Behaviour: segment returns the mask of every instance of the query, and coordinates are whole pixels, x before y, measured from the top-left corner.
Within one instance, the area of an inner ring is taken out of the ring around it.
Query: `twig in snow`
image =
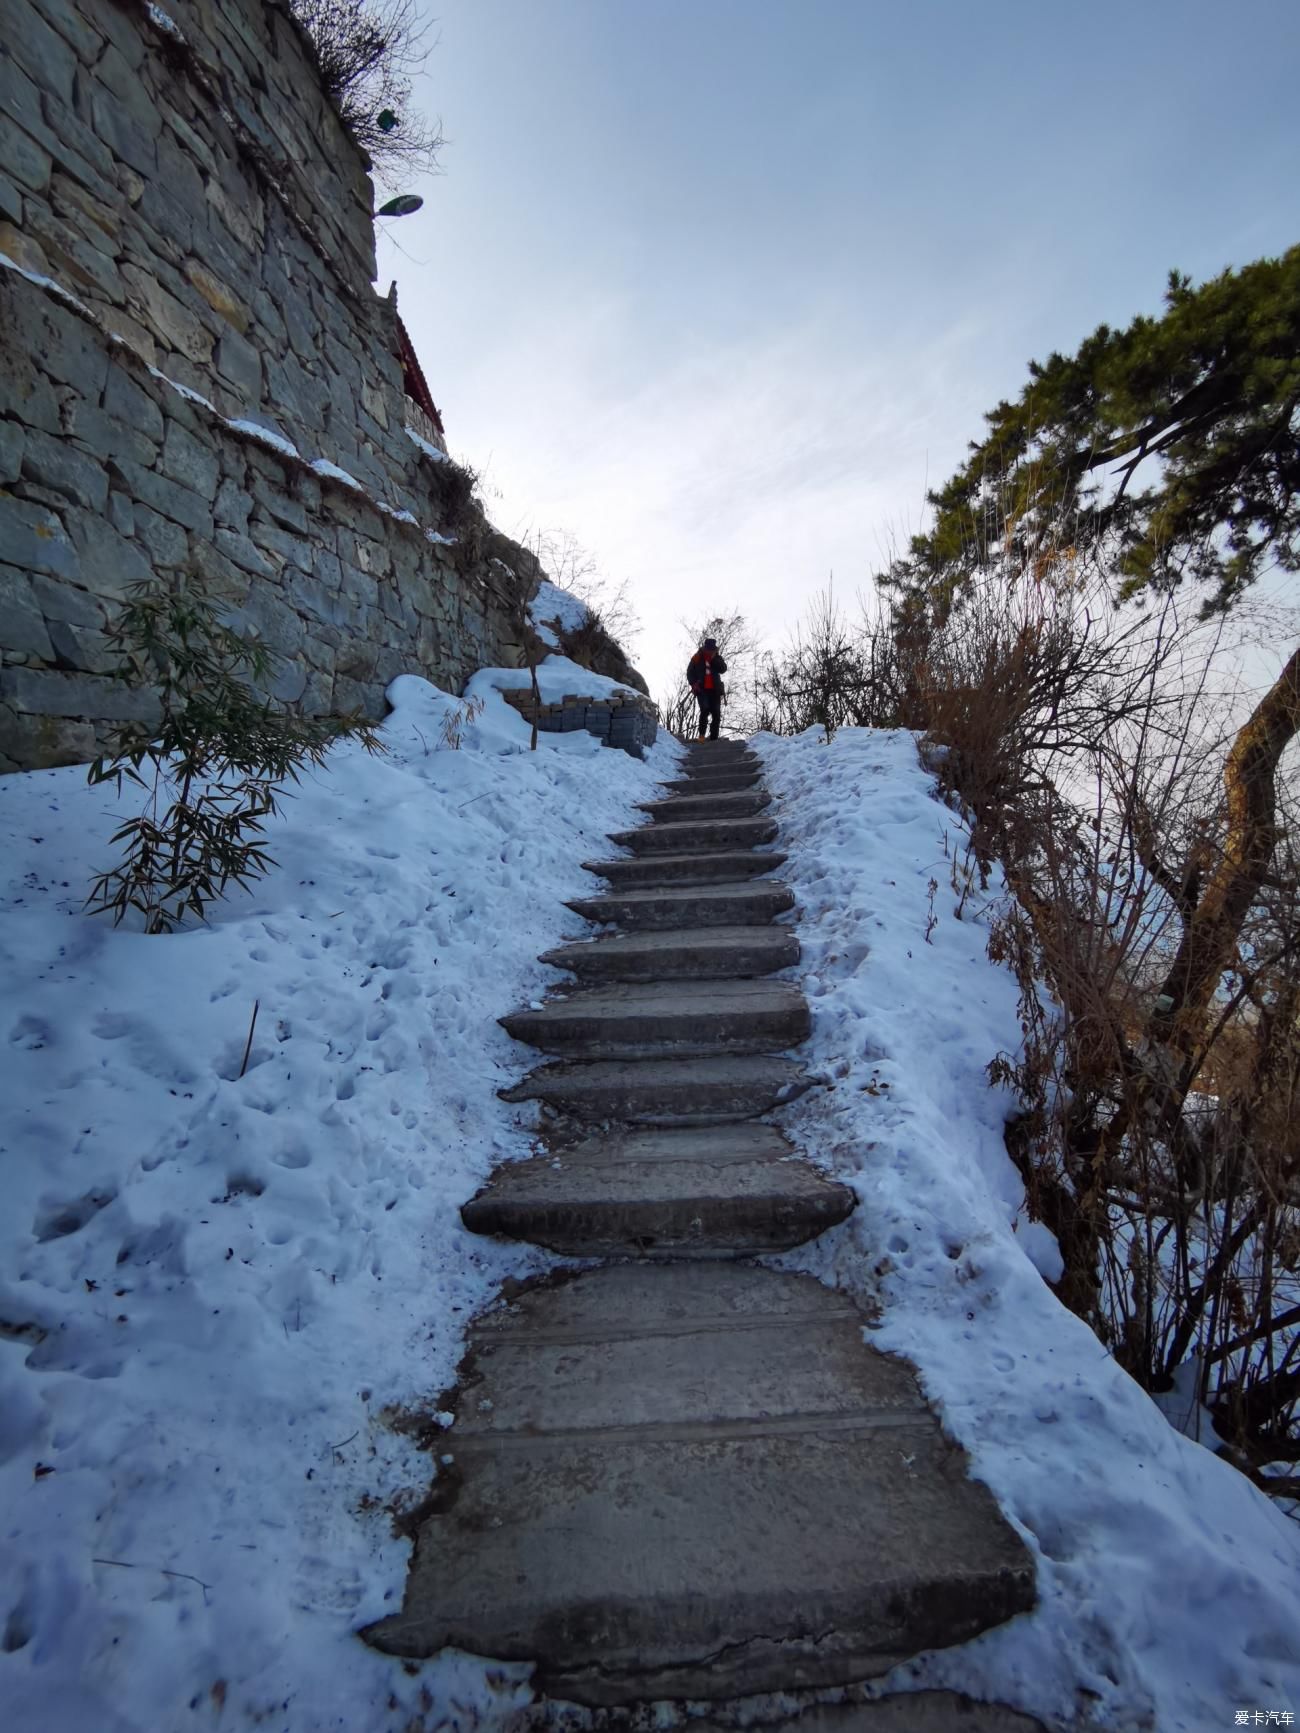
[[[166,1568],[132,1562],[96,1557],[91,1562],[95,1564],[120,1568],[151,1570],[172,1578],[187,1580],[199,1585],[203,1591],[205,1605],[209,1605],[208,1594],[211,1586],[201,1579],[189,1573],[177,1571]]]
[[[245,1049],[239,1075],[241,1079],[246,1071],[250,1055],[259,1008],[260,1000],[255,1000]]]

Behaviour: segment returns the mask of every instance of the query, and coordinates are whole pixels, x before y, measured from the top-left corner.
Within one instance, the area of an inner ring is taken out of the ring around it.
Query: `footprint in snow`
[[[372,966],[396,972],[406,969],[410,964],[412,956],[412,945],[408,939],[394,939],[375,948],[372,953]]]
[[[297,1170],[310,1166],[312,1159],[311,1151],[299,1144],[295,1143],[270,1152],[270,1159],[280,1167],[291,1170]]]
[[[11,1044],[25,1051],[38,1051],[55,1044],[54,1027],[43,1019],[26,1014],[17,1020],[10,1032],[8,1039]]]
[[[213,1203],[220,1204],[233,1202],[237,1198],[243,1196],[260,1197],[266,1189],[265,1181],[256,1175],[245,1171],[240,1171],[228,1175],[226,1195],[213,1198]]]
[[[187,1223],[174,1216],[166,1215],[151,1228],[140,1227],[123,1241],[116,1256],[116,1266],[131,1265],[138,1267],[153,1266],[162,1274],[183,1275],[187,1273],[184,1254],[184,1245],[188,1230]]]
[[[32,1371],[72,1373],[92,1380],[109,1379],[120,1375],[125,1359],[124,1349],[127,1339],[122,1333],[129,1325],[96,1322],[90,1325],[65,1323],[52,1330],[26,1357],[25,1366]]]
[[[354,1569],[340,1571],[337,1560],[318,1557],[306,1556],[300,1561],[296,1576],[296,1583],[290,1597],[293,1604],[301,1610],[347,1616],[354,1612],[361,1602],[364,1587],[359,1572]]]
[[[195,1081],[197,1076],[190,1059],[172,1051],[158,1028],[145,1018],[128,1013],[100,1012],[91,1019],[90,1030],[95,1037],[106,1042],[128,1041],[130,1063],[148,1076],[170,1084],[189,1085]]]
[[[92,1189],[73,1200],[42,1205],[33,1224],[33,1233],[38,1242],[45,1243],[77,1233],[96,1215],[116,1199],[117,1189],[111,1186],[100,1189]]]

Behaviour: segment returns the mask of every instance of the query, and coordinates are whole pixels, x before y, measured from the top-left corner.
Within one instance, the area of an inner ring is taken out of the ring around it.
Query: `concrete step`
[[[755,1117],[771,1111],[797,1098],[811,1086],[805,1068],[792,1059],[775,1055],[661,1059],[630,1064],[620,1061],[553,1063],[536,1068],[513,1087],[498,1092],[506,1102],[541,1101],[558,1112],[586,1122],[668,1126],[699,1126]]]
[[[657,823],[610,835],[611,841],[638,854],[667,854],[720,852],[752,848],[773,841],[779,828],[773,818],[748,818],[699,820],[683,823]]]
[[[667,796],[684,795],[697,795],[704,791],[729,792],[743,792],[760,788],[763,780],[760,772],[756,769],[752,771],[741,770],[734,772],[726,771],[676,779],[663,785]]]
[[[783,1708],[804,1699],[808,1706],[792,1710],[778,1720],[753,1721],[753,1700],[736,1700],[716,1705],[716,1716],[679,1723],[689,1733],[733,1733],[747,1726],[760,1733],[1052,1733],[1044,1723],[1003,1703],[974,1700],[960,1691],[926,1690],[868,1697],[874,1687],[869,1681],[840,1690],[834,1703],[820,1702],[809,1692],[782,1693]],[[499,1733],[557,1733],[556,1704],[543,1700],[513,1710],[499,1726]],[[632,1711],[635,1721],[618,1720],[617,1726],[642,1725],[639,1711]]]
[[[739,754],[753,754],[753,750],[747,739],[726,736],[713,740],[687,740],[685,747],[685,758],[694,761],[701,759],[720,759],[725,756]]]
[[[705,794],[675,795],[666,799],[640,804],[639,810],[649,813],[653,822],[693,822],[747,817],[758,814],[771,804],[771,795],[760,786],[751,791],[710,792]]]
[[[801,950],[793,927],[759,927],[742,925],[613,935],[562,946],[543,954],[540,960],[573,972],[582,982],[622,982],[759,977],[796,964]]]
[[[593,922],[613,923],[630,930],[703,929],[713,926],[763,925],[794,906],[794,896],[789,887],[767,878],[739,883],[703,884],[657,889],[620,891],[606,896],[571,900],[566,906]]]
[[[689,852],[672,856],[648,856],[582,863],[585,870],[604,878],[622,890],[647,889],[670,885],[700,885],[712,882],[733,882],[769,873],[784,863],[788,857],[780,851],[754,851],[738,849],[719,853]]]
[[[573,1257],[735,1256],[775,1252],[803,1243],[845,1219],[856,1204],[851,1189],[825,1179],[811,1163],[798,1156],[776,1127],[753,1121],[705,1128],[624,1130],[588,1138],[574,1147],[497,1167],[488,1185],[461,1209],[468,1230],[528,1241]]]
[[[1044,1723],[1004,1704],[978,1701],[956,1691],[927,1690],[831,1704],[815,1703],[802,1712],[776,1722],[763,1722],[763,1733],[1049,1733]],[[734,1724],[711,1720],[691,1720],[689,1733],[734,1733]],[[517,1723],[508,1723],[503,1733],[531,1733],[534,1725],[540,1733],[543,1721],[531,1723],[521,1718]]]
[[[513,1012],[498,1020],[513,1038],[563,1057],[593,1059],[781,1052],[802,1042],[810,1033],[810,1014],[803,993],[792,982],[759,980],[645,982],[578,989],[532,1009]]]
[[[864,1344],[862,1313],[812,1278],[721,1260],[674,1264],[630,1263],[589,1271],[559,1285],[539,1285],[481,1317],[471,1329],[466,1376],[442,1450],[453,1458],[418,1536],[402,1610],[364,1633],[375,1646],[406,1657],[426,1657],[448,1647],[498,1659],[537,1662],[533,1684],[554,1698],[610,1706],[669,1698],[712,1699],[846,1684],[882,1673],[920,1651],[957,1644],[1034,1606],[1033,1560],[925,1405],[910,1369]]]
[[[719,777],[730,777],[740,775],[762,775],[762,760],[755,754],[746,752],[727,755],[721,758],[693,757],[681,761],[677,767],[680,775],[691,780],[707,780]]]

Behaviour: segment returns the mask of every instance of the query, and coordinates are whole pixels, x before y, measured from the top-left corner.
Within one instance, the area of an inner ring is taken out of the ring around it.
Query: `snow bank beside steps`
[[[581,734],[547,736],[529,753],[529,729],[493,688],[509,676],[488,670],[474,684],[486,707],[472,723],[456,700],[412,676],[394,682],[384,758],[345,745],[299,787],[268,835],[278,868],[193,931],[152,939],[84,916],[81,903],[122,813],[139,809],[74,768],[0,778],[0,1017],[7,1078],[0,1105],[5,1204],[0,1225],[0,1720],[7,1733],[162,1733],[193,1726],[360,1730],[408,1726],[425,1684],[358,1643],[356,1628],[390,1610],[404,1583],[408,1546],[393,1539],[387,1503],[423,1497],[433,1465],[387,1423],[390,1407],[434,1408],[460,1357],[463,1326],[506,1276],[535,1268],[534,1255],[466,1235],[457,1211],[501,1155],[524,1152],[527,1135],[495,1093],[527,1064],[495,1019],[560,979],[536,954],[583,927],[562,901],[595,885],[579,862],[603,851],[604,833],[633,825],[676,749],[663,744],[644,765]],[[442,1667],[437,1690],[468,1702],[491,1691],[480,1666]],[[248,1068],[239,1074],[255,1001],[259,1008]]]
[[[784,1259],[881,1306],[875,1345],[911,1358],[941,1416],[1036,1557],[1039,1609],[971,1643],[898,1670],[889,1687],[946,1686],[1019,1707],[1057,1725],[1209,1733],[1249,1710],[1253,1724],[1300,1725],[1300,1529],[1235,1470],[1174,1430],[1085,1325],[1059,1304],[1043,1280],[1060,1272],[1054,1240],[1025,1216],[1022,1183],[1002,1144],[1013,1097],[988,1085],[987,1063],[1020,1043],[1015,979],[986,958],[987,919],[976,898],[959,918],[949,870],[967,840],[958,818],[934,797],[911,734],[845,729],[827,746],[817,729],[792,740],[758,739],[791,857],[781,871],[798,895],[802,982],[812,1009],[811,1060],[823,1082],[784,1115],[788,1130],[858,1194],[859,1206],[845,1226]]]

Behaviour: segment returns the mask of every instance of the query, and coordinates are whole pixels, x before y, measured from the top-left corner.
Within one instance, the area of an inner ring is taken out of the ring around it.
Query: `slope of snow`
[[[111,831],[142,799],[88,786],[80,768],[0,778],[0,1017],[6,1060],[0,1115],[5,1204],[0,1217],[0,1717],[5,1733],[161,1733],[203,1725],[352,1733],[414,1725],[429,1681],[364,1648],[353,1633],[400,1598],[408,1556],[385,1507],[426,1494],[433,1464],[390,1423],[402,1408],[436,1414],[459,1357],[463,1325],[505,1276],[538,1268],[537,1254],[467,1236],[457,1213],[498,1157],[527,1151],[526,1115],[496,1097],[535,1057],[508,1039],[495,1020],[560,977],[534,959],[564,934],[586,930],[561,900],[595,884],[580,868],[669,770],[675,749],[661,744],[645,765],[582,734],[546,735],[532,754],[526,726],[490,686],[477,721],[422,679],[396,680],[383,758],[343,745],[296,792],[268,833],[278,868],[190,932],[150,938],[81,913],[89,878],[112,860]],[[484,1711],[513,1697],[512,1671],[450,1660],[437,1670],[438,1695]]]
[[[1039,1609],[971,1645],[895,1671],[885,1689],[946,1685],[1064,1722],[1166,1733],[1207,1733],[1250,1711],[1251,1724],[1300,1725],[1300,1530],[1236,1471],[1178,1433],[1043,1282],[1060,1271],[1054,1240],[1025,1217],[1022,1186],[1001,1139],[1012,1096],[989,1087],[984,1067],[1020,1042],[1015,979],[986,958],[987,922],[969,903],[960,919],[949,872],[966,839],[958,818],[932,796],[911,735],[844,729],[828,747],[816,729],[794,740],[758,737],[791,858],[781,872],[799,896],[800,970],[813,1013],[811,1060],[824,1080],[783,1117],[789,1131],[857,1193],[860,1205],[845,1226],[785,1259],[882,1306],[875,1345],[910,1357],[943,1418],[1036,1556]]]
[[[588,606],[576,596],[544,578],[529,607],[530,621],[545,643],[553,647],[558,647],[557,631],[566,634],[580,628],[589,616]]]

